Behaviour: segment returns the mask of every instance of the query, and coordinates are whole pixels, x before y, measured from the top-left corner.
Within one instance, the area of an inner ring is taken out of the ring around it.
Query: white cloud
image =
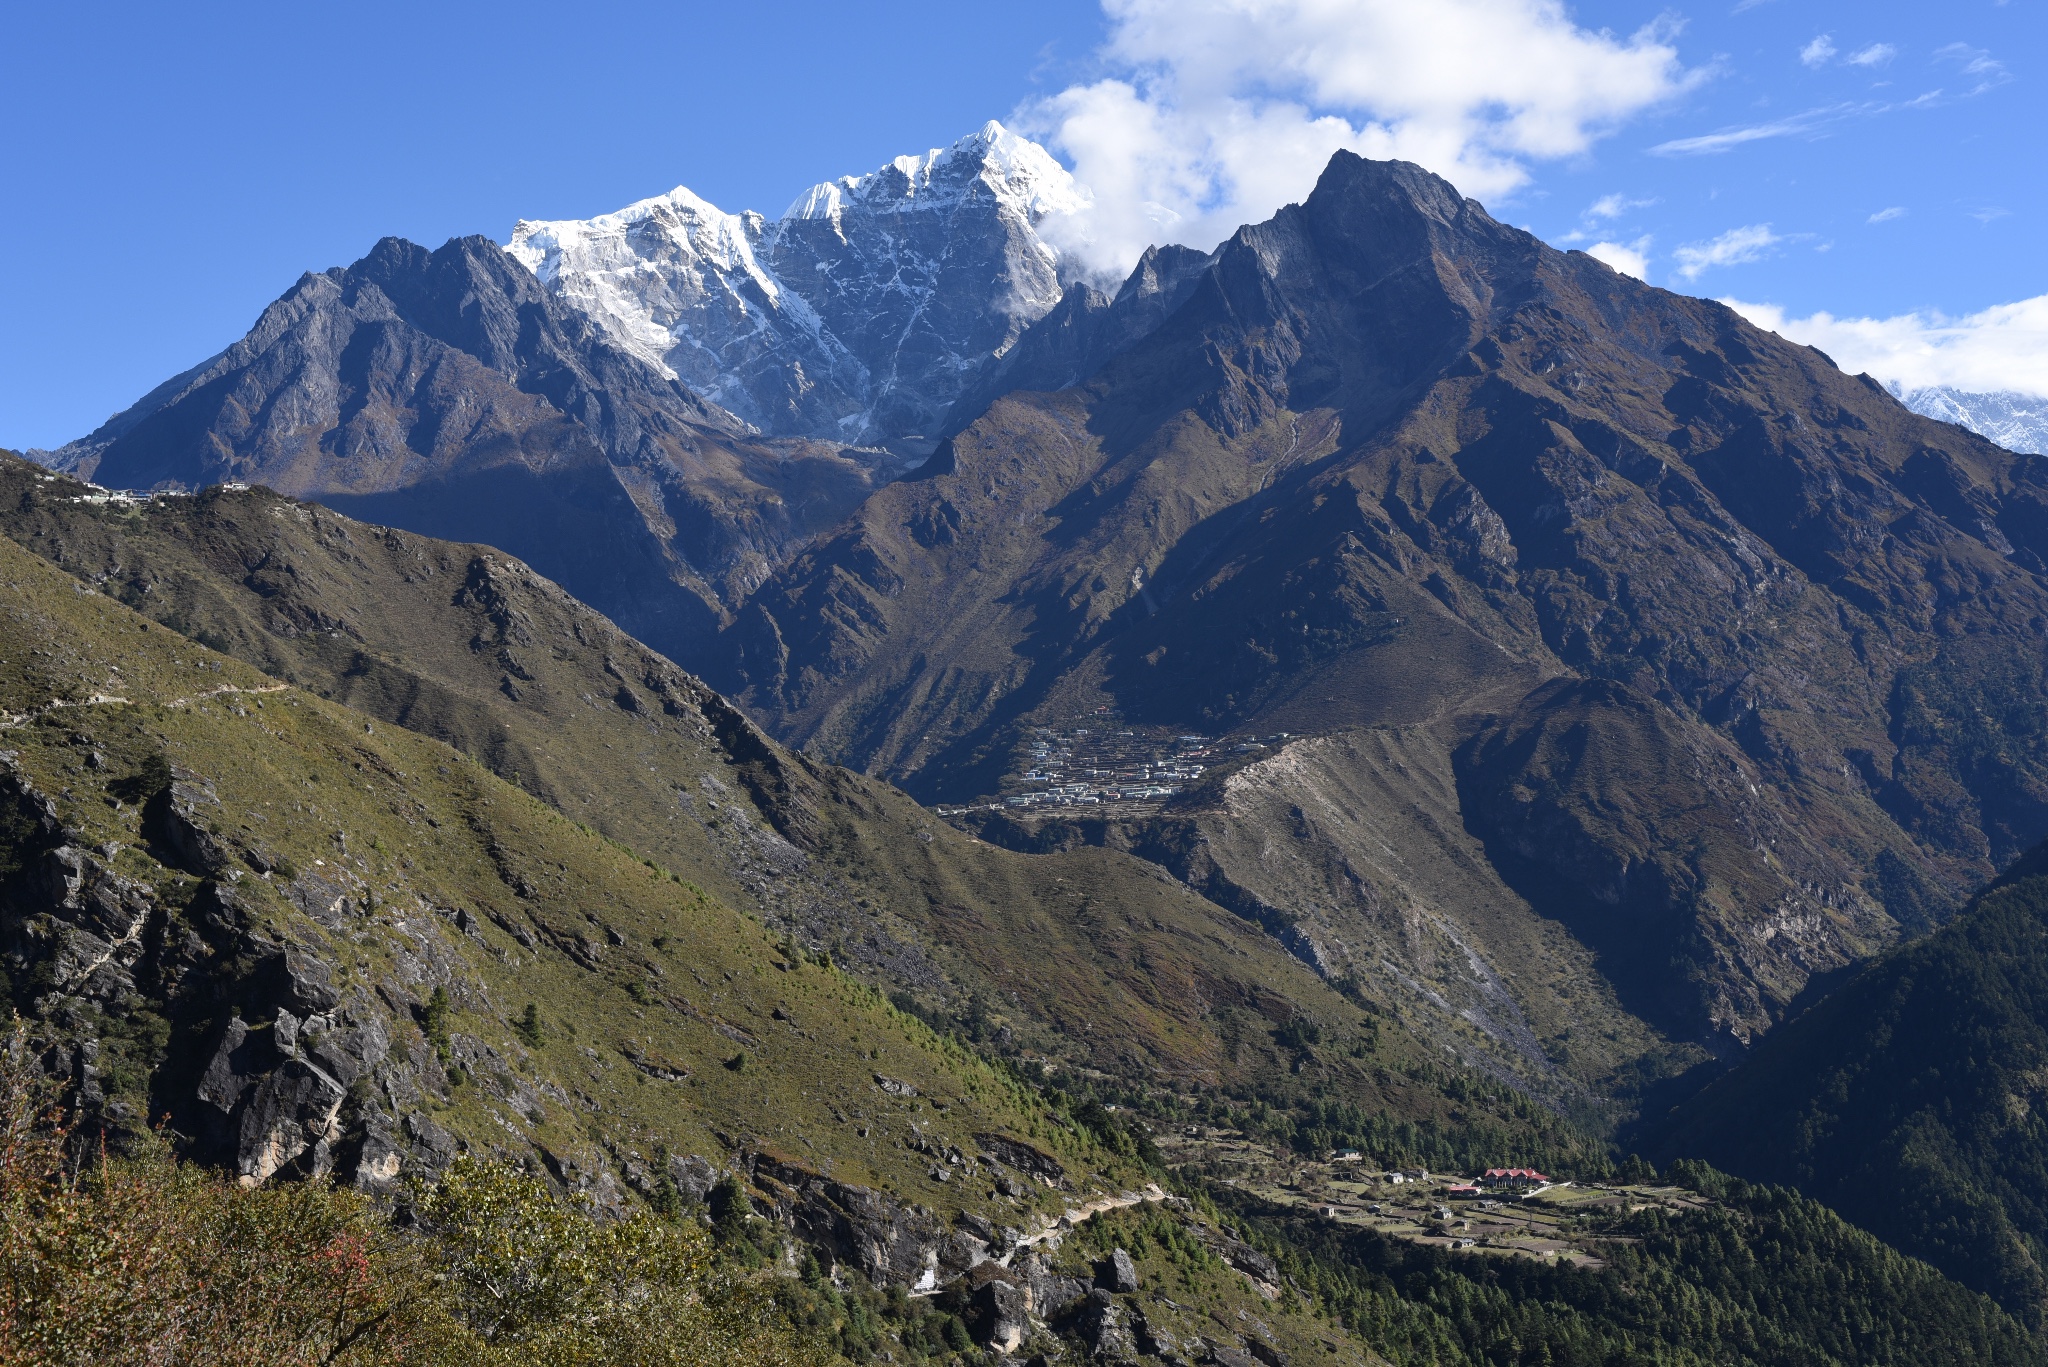
[[[1103,0],[1111,34],[1100,55],[1111,75],[1025,106],[1016,121],[1065,155],[1092,196],[1092,210],[1049,229],[1100,271],[1121,271],[1148,245],[1168,240],[1208,248],[1239,226],[1304,196],[1335,150],[1415,161],[1477,196],[1500,196],[1527,182],[1529,162],[1578,155],[1625,119],[1696,84],[1660,23],[1625,38],[1576,26],[1560,0],[1436,0],[1425,7],[1406,0]]]
[[[1722,300],[1751,321],[1796,342],[1821,348],[1849,373],[1865,372],[1909,391],[1939,385],[1975,392],[2013,391],[2048,398],[2048,294],[1954,319],[1929,310],[1884,318],[1838,318],[1824,311],[1805,318],[1789,318],[1780,306]]]
[[[1732,229],[1707,242],[1682,245],[1673,252],[1678,262],[1677,273],[1690,282],[1709,269],[1751,262],[1760,259],[1771,247],[1787,239],[1772,232],[1768,223]]]
[[[1793,136],[1816,136],[1847,119],[1884,113],[1895,106],[1872,102],[1853,102],[1821,107],[1762,124],[1721,130],[1714,133],[1666,141],[1649,148],[1651,153],[1661,155],[1718,154],[1750,142]]]
[[[1626,245],[1607,241],[1598,242],[1586,249],[1588,254],[1620,273],[1641,280],[1647,280],[1648,252],[1652,239],[1646,235]]]
[[[1906,216],[1908,211],[1902,206],[1891,206],[1871,214],[1867,220],[1869,224],[1874,224],[1891,221]]]
[[[1958,41],[1937,49],[1934,55],[1937,62],[1958,64],[1963,75],[1977,78],[1968,95],[1980,94],[2011,79],[2010,74],[2002,63],[1992,59],[1988,51]]]
[[[1883,43],[1874,43],[1849,56],[1844,60],[1849,64],[1867,67],[1878,67],[1889,63],[1897,54],[1897,48],[1892,45]]]
[[[1817,69],[1825,65],[1836,55],[1838,50],[1830,35],[1823,34],[1817,36],[1799,51],[1799,60],[1808,67]]]
[[[1631,199],[1618,192],[1601,197],[1589,206],[1584,215],[1587,220],[1597,220],[1618,218],[1636,209],[1649,207],[1657,203],[1655,199]]]

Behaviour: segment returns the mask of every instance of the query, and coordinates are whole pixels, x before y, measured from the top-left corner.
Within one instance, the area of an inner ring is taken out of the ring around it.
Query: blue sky
[[[0,187],[0,445],[55,446],[236,338],[301,271],[348,263],[388,232],[435,244],[458,232],[506,238],[515,219],[588,216],[683,183],[724,207],[778,210],[811,182],[949,141],[996,116],[1046,138],[1098,194],[1102,261],[1112,267],[1144,235],[1211,238],[1304,192],[1331,144],[1418,157],[1552,242],[1638,253],[1652,283],[1773,306],[1823,344],[1905,357],[1943,322],[2048,295],[2041,0],[1954,0],[1949,4],[1585,3],[1563,9],[1532,0],[1111,0],[955,3],[462,5],[11,5],[0,63]],[[2032,313],[2022,306],[1935,342],[1959,376],[2029,378]],[[1861,332],[1815,319],[1870,318]]]

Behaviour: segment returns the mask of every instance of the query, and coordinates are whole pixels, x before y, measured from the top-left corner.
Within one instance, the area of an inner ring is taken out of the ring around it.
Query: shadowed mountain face
[[[1712,304],[1652,289],[1502,225],[1420,168],[1338,155],[1312,196],[1199,260],[1151,258],[1117,300],[1075,292],[1018,344],[1015,375],[1082,382],[1056,393],[1010,393],[970,420],[917,477],[887,486],[760,588],[727,632],[734,672],[715,676],[782,737],[942,800],[993,792],[1022,725],[1099,715],[1210,732],[1255,728],[1334,738],[1369,729],[1433,756],[1506,915],[1559,922],[1590,947],[1633,1011],[1683,1036],[1742,1043],[1773,1022],[1808,981],[1946,913],[1964,890],[2048,828],[2048,726],[2038,641],[2048,614],[2048,466],[1908,412],[1882,390]],[[1058,836],[1148,848],[1219,898],[1272,907],[1331,974],[1399,971],[1447,1005],[1525,966],[1417,870],[1424,846],[1374,847],[1349,799],[1382,777],[1415,804],[1419,767],[1374,745],[1302,743],[1185,796],[1161,816]],[[1429,922],[1460,939],[1464,961],[1419,974],[1413,927]],[[1231,853],[1233,816],[1256,786],[1273,821]]]
[[[353,267],[304,276],[234,348],[165,385],[61,453],[55,463],[115,488],[193,488],[224,481],[259,483],[429,534],[484,539],[530,559],[661,650],[686,656],[797,541],[838,519],[873,487],[882,458],[813,442],[760,442],[730,415],[611,343],[586,316],[558,301],[488,239],[464,237],[433,251],[389,238]]]
[[[1667,1155],[1699,1157],[1752,1180],[1797,1186],[1893,1244],[1987,1295],[2038,1329],[2048,1314],[2048,1279],[2041,1267],[2048,1244],[2048,1118],[2041,1110],[2048,1083],[2048,846],[2027,855],[1962,916],[1930,938],[1886,957],[1778,1033],[1737,1069],[1685,1104],[1665,1122],[1659,1146]]]

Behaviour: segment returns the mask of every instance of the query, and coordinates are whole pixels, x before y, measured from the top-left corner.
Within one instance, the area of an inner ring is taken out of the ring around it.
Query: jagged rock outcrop
[[[1066,1168],[1055,1158],[1026,1141],[998,1134],[984,1133],[975,1136],[975,1140],[989,1160],[1015,1170],[1029,1179],[1034,1179],[1055,1187],[1066,1186]]]
[[[1111,1256],[1100,1263],[1096,1269],[1096,1282],[1098,1287],[1117,1294],[1131,1294],[1139,1291],[1139,1278],[1135,1264],[1127,1250],[1120,1247],[1113,1250]]]
[[[1135,1357],[1138,1348],[1133,1325],[1134,1314],[1127,1304],[1116,1300],[1109,1291],[1098,1287],[1088,1292],[1074,1318],[1075,1329],[1094,1357],[1110,1361],[1119,1361]]]
[[[940,1253],[949,1233],[936,1217],[881,1192],[832,1180],[785,1160],[764,1157],[755,1164],[754,1179],[775,1183],[783,1193],[779,1212],[802,1238],[828,1260],[850,1264],[875,1285],[936,1286]]]
[[[57,805],[0,753],[0,809],[6,812],[3,848],[13,868],[0,867],[0,967],[41,1023],[48,1070],[74,1084],[73,1101],[117,1142],[164,1115],[195,1139],[198,1156],[221,1163],[250,1185],[284,1174],[338,1178],[373,1187],[388,1183],[405,1163],[431,1171],[455,1155],[453,1142],[420,1139],[440,1127],[405,1106],[435,1084],[422,1077],[423,1058],[393,1052],[391,1006],[361,987],[344,995],[322,950],[271,938],[242,884],[260,880],[235,862],[205,814],[221,806],[207,778],[167,764],[140,776],[165,786],[140,798],[143,827],[161,841],[174,870],[202,879],[177,892],[174,874],[149,882],[116,869],[137,856],[113,847],[82,849],[56,819]],[[203,1042],[188,1066],[166,1068],[151,1093],[147,1114],[127,1101],[110,1101],[98,1078],[106,1057],[99,1031],[139,1014]]]
[[[1019,1276],[996,1262],[984,1260],[969,1270],[961,1282],[968,1299],[966,1320],[975,1339],[997,1353],[1014,1353],[1032,1332],[1032,1298],[1030,1289]]]

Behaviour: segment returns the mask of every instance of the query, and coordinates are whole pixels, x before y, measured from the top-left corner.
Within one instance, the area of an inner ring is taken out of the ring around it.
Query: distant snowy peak
[[[1905,391],[1895,384],[1892,390],[1913,412],[1968,428],[2010,451],[2026,454],[2048,455],[2048,399],[2014,392],[1974,393],[1941,386]]]
[[[767,223],[759,213],[727,214],[682,186],[589,221],[518,222],[508,251],[558,297],[592,317],[616,343],[748,421],[766,430],[785,431],[830,424],[859,406],[842,388],[860,389],[859,365],[826,337],[816,316],[800,298],[792,300],[758,254]]]
[[[931,428],[970,381],[1061,297],[1060,257],[1037,231],[1047,218],[1081,210],[1086,199],[1066,170],[1041,147],[992,122],[951,146],[896,159],[875,171],[819,184],[797,199],[779,220],[721,211],[683,187],[588,221],[519,222],[508,250],[556,295],[591,316],[620,344],[765,431],[867,443],[911,436]]]
[[[1040,145],[1016,135],[992,119],[974,134],[946,148],[932,150],[920,156],[900,156],[878,171],[821,183],[797,198],[784,214],[782,221],[836,219],[850,203],[871,207],[938,209],[952,207],[980,186],[1034,223],[1049,215],[1073,213],[1085,207],[1086,199],[1069,172]]]

